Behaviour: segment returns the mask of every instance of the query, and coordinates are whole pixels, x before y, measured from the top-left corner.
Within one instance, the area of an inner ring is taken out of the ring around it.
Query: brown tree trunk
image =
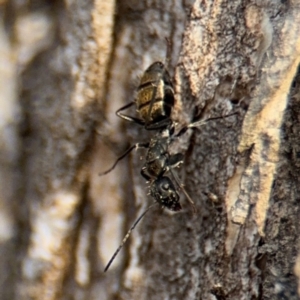
[[[36,2],[2,1],[0,32],[1,61],[0,80],[1,100],[0,237],[0,299],[299,299],[300,256],[299,251],[300,97],[300,74],[297,70],[300,57],[300,7],[297,1],[148,1],[103,1]],[[165,62],[174,78],[176,102],[172,116],[178,130],[196,118],[218,117],[237,112],[233,116],[210,121],[180,137],[168,151],[185,153],[185,161],[178,174],[198,208],[195,214],[185,197],[181,195],[182,212],[171,213],[156,206],[150,210],[134,231],[106,274],[103,269],[133,222],[154,200],[147,194],[147,185],[140,173],[146,151],[133,152],[107,175],[100,177],[99,173],[110,167],[121,153],[132,143],[148,141],[154,133],[120,119],[114,114],[117,109],[134,99],[139,77],[150,64],[158,60]],[[166,37],[170,40],[171,52],[166,60]]]

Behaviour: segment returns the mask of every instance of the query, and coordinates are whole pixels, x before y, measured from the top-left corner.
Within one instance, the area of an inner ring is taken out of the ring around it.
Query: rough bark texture
[[[210,300],[237,299],[300,299],[299,211],[300,137],[300,73],[298,69],[300,54],[300,7],[296,0],[286,1],[137,1],[118,1],[33,2],[2,1],[0,8],[0,88],[1,92],[0,155],[0,299],[206,299]],[[174,77],[176,102],[172,117],[177,123],[176,131],[196,118],[216,117],[236,112],[233,116],[208,122],[199,128],[190,130],[173,144],[169,152],[185,152],[185,162],[178,174],[197,206],[196,214],[182,194],[182,212],[174,214],[156,207],[151,210],[135,230],[107,273],[102,271],[132,223],[153,201],[147,194],[147,186],[140,174],[144,152],[134,152],[106,176],[99,177],[131,143],[148,141],[152,134],[135,124],[129,124],[115,116],[115,111],[134,98],[139,76],[153,61],[165,61]],[[171,55],[166,59],[166,37],[171,41]]]

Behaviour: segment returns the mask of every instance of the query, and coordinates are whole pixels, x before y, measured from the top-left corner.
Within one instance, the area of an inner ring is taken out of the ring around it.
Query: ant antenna
[[[149,210],[158,203],[153,203],[155,204],[150,205],[138,218],[131,227],[123,239],[120,245],[115,252],[112,257],[109,261],[104,270],[105,273],[109,268],[112,263],[119,252],[129,237],[131,233],[134,229],[136,226]]]
[[[192,206],[193,208],[193,212],[195,213],[197,212],[194,202],[189,195],[185,189],[183,184],[182,184],[180,180],[177,176],[173,171],[171,168],[170,171],[176,183],[185,195],[188,200]]]

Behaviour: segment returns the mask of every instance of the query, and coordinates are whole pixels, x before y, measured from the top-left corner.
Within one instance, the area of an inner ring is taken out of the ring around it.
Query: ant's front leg
[[[183,163],[184,157],[185,156],[181,153],[177,153],[179,154],[175,154],[169,157],[168,164],[168,169],[173,177],[177,185],[182,191],[183,192],[190,203],[192,205],[194,213],[196,212],[196,210],[194,202],[185,189],[183,184],[177,176],[173,171],[172,169],[178,166],[182,163]]]
[[[99,172],[99,176],[102,176],[109,173],[110,172],[116,167],[117,163],[125,157],[134,149],[144,148],[148,148],[149,147],[149,143],[138,143],[132,146],[128,149],[119,157],[117,159],[111,168],[110,168],[104,172],[100,173]]]

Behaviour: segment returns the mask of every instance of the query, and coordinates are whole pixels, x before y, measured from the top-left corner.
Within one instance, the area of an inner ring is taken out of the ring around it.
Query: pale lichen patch
[[[258,188],[252,191],[252,196],[255,200],[255,218],[259,231],[260,235],[264,235],[264,227],[273,183],[276,172],[277,164],[280,159],[279,155],[279,151],[281,140],[281,126],[288,99],[291,83],[296,72],[299,62],[300,40],[297,44],[298,53],[292,53],[293,49],[289,47],[282,47],[282,55],[287,56],[292,54],[295,58],[288,65],[284,58],[278,58],[270,68],[268,74],[263,74],[261,81],[266,81],[267,87],[261,85],[250,105],[249,110],[245,118],[242,130],[242,137],[238,149],[241,153],[253,146],[253,150],[251,156],[251,163],[248,168],[254,167],[258,169],[259,178],[252,177],[253,182],[255,181]],[[285,71],[280,73],[280,72],[284,67]]]

